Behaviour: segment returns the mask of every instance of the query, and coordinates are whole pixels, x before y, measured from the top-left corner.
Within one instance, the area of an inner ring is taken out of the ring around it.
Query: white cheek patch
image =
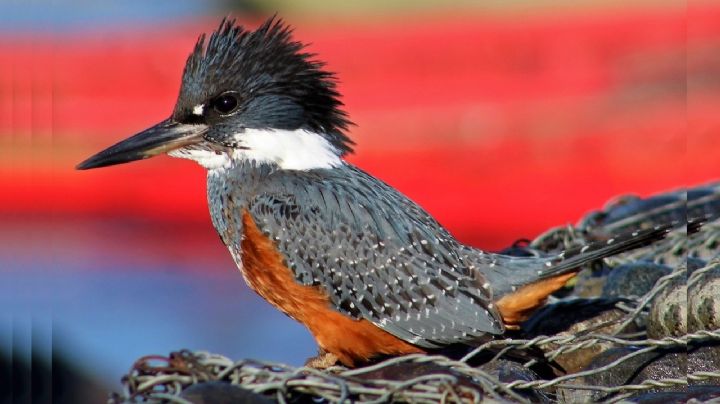
[[[195,106],[194,105],[192,112],[193,115],[202,116],[204,113],[205,104],[200,104]]]
[[[319,168],[330,168],[338,166],[343,163],[337,150],[322,136],[316,133],[305,130],[273,130],[248,129],[235,135],[235,139],[244,149],[235,149],[232,155],[233,159],[252,160],[259,162],[274,163],[282,169],[295,170],[307,170]]]

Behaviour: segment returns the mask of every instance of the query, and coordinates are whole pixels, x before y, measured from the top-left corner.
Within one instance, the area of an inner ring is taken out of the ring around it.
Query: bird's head
[[[342,156],[352,151],[352,141],[344,134],[351,123],[342,109],[333,74],[323,70],[323,64],[304,51],[304,45],[292,39],[291,29],[280,20],[271,18],[254,31],[248,31],[230,19],[225,19],[207,41],[202,35],[186,63],[180,93],[172,115],[166,120],[104,150],[78,165],[77,169],[89,169],[144,159],[163,153],[192,159],[209,169],[224,167],[239,161],[248,160],[275,165],[280,168],[302,170],[331,167],[340,164]]]

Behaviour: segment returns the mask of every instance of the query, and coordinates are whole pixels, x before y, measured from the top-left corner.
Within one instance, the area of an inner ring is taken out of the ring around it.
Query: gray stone
[[[688,347],[687,370],[688,374],[699,372],[720,372],[720,341],[705,341],[701,344],[690,344]],[[720,385],[720,376],[713,378],[708,378],[704,380],[696,381],[689,380],[689,383],[701,385],[706,384],[716,384]]]
[[[196,384],[189,387],[183,391],[180,397],[190,401],[195,404],[249,404],[253,403],[266,404],[274,403],[274,401],[264,396],[238,386],[224,382],[214,381]]]
[[[672,272],[672,268],[667,266],[650,262],[636,262],[621,265],[610,272],[603,287],[602,294],[603,297],[640,297],[644,295],[652,289],[658,279]]]
[[[685,352],[650,352],[631,357],[609,370],[570,380],[569,384],[600,386],[608,387],[632,384],[639,384],[648,379],[669,378],[685,378],[687,369],[687,358]],[[563,388],[558,391],[561,401],[574,403],[579,402],[594,402],[608,399],[613,395],[599,391]],[[585,370],[598,369],[632,353],[636,352],[638,348],[626,347],[610,349],[595,357]],[[677,385],[670,388],[677,390]],[[662,390],[658,388],[652,391]]]
[[[534,314],[524,325],[524,335],[527,339],[542,335],[580,335],[587,332],[602,333],[610,333],[614,332],[619,320],[627,314],[616,308],[617,299],[601,299],[579,299],[563,301],[546,306]],[[600,341],[590,346],[560,355],[554,360],[567,372],[573,373],[585,368],[593,358],[602,352],[613,347],[612,343]],[[557,344],[547,344],[541,348],[547,352],[558,348]],[[624,331],[629,332],[634,332],[639,330],[632,322]]]
[[[685,274],[687,273],[685,267],[677,270],[683,273],[675,278],[659,293],[656,296],[651,303],[650,314],[647,321],[647,333],[649,338],[660,339],[669,336],[681,337],[687,334],[687,326],[688,300],[686,278]]]
[[[690,332],[695,332],[699,330],[713,330],[720,329],[720,263],[713,263],[705,267],[697,270],[691,276],[688,283],[688,328]]]
[[[538,376],[531,370],[516,362],[502,359],[498,359],[480,366],[480,369],[496,377],[500,382],[509,383],[517,380],[528,381],[538,380]],[[519,390],[516,392],[532,402],[551,403],[550,398],[541,390]]]
[[[655,392],[651,392],[639,394],[619,402],[619,404],[635,403],[642,404],[658,404],[681,403],[704,403],[714,399],[720,398],[720,386],[692,386],[686,390]]]

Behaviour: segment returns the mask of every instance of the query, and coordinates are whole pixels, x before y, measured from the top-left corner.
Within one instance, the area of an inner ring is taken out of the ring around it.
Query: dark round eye
[[[232,112],[237,108],[238,104],[238,99],[236,94],[232,93],[225,93],[213,99],[213,106],[215,110],[221,114],[228,114]]]

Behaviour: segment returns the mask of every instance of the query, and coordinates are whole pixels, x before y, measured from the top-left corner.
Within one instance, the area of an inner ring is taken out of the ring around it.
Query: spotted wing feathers
[[[297,173],[275,172],[247,207],[259,228],[275,241],[288,266],[301,284],[322,286],[337,309],[349,316],[366,319],[399,338],[422,347],[433,348],[452,343],[467,342],[487,333],[497,334],[503,331],[498,315],[489,305],[491,297],[480,274],[465,263],[459,254],[458,242],[422,209],[387,185],[355,168],[346,166],[340,168]]]

